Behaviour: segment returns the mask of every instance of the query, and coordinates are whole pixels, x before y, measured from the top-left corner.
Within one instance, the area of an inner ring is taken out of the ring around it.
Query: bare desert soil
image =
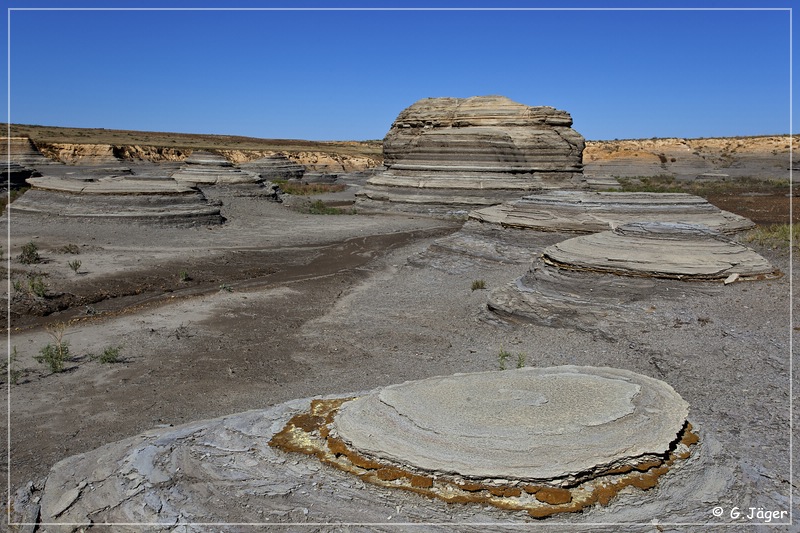
[[[222,209],[228,222],[221,227],[176,229],[17,218],[11,220],[11,280],[23,279],[27,272],[40,272],[48,285],[47,298],[23,298],[12,294],[10,347],[16,352],[17,384],[2,383],[9,398],[10,463],[1,465],[10,475],[11,492],[31,481],[37,485],[57,461],[148,430],[279,404],[292,399],[357,391],[437,375],[497,369],[500,349],[524,354],[528,366],[589,365],[624,368],[666,381],[691,404],[690,419],[701,435],[718,489],[712,500],[692,502],[682,516],[670,517],[668,508],[659,519],[721,524],[732,520],[711,516],[713,506],[790,510],[789,494],[795,485],[790,477],[790,337],[797,339],[798,328],[790,322],[790,281],[797,273],[786,250],[755,247],[785,274],[776,280],[733,283],[720,294],[664,304],[647,327],[623,327],[610,339],[572,330],[502,322],[485,311],[487,290],[471,290],[472,280],[484,280],[489,290],[521,277],[527,267],[459,259],[433,266],[417,260],[431,242],[460,228],[460,222],[406,216],[308,215],[262,199],[225,196]],[[64,321],[71,357],[63,373],[54,374],[33,359],[51,339],[43,326]],[[15,260],[23,243],[36,242],[44,262],[24,266]],[[119,345],[122,362],[103,364],[89,356]],[[464,518],[467,506],[453,505],[439,519]],[[599,520],[613,521],[613,507],[600,511]],[[62,253],[62,246],[76,244],[80,254]],[[76,274],[66,264],[75,258],[82,262]],[[423,506],[424,497],[403,496]],[[578,527],[578,516],[563,519]]]

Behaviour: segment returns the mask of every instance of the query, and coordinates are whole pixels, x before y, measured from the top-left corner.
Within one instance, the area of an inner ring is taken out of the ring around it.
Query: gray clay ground
[[[145,521],[246,522],[316,524],[277,531],[340,531],[346,527],[321,523],[372,523],[348,528],[353,531],[487,530],[477,522],[505,523],[510,532],[526,525],[557,525],[552,530],[620,530],[622,521],[630,531],[682,531],[700,528],[686,524],[727,525],[723,530],[749,531],[764,519],[748,519],[749,508],[790,512],[790,336],[799,333],[789,322],[790,276],[788,252],[756,248],[786,275],[776,280],[732,283],[719,295],[666,302],[647,323],[619,327],[609,335],[503,322],[486,311],[487,290],[470,290],[473,280],[484,280],[490,290],[524,275],[528,265],[494,263],[443,254],[431,260],[423,254],[432,241],[459,228],[455,222],[399,216],[312,216],[254,198],[223,198],[227,225],[211,229],[161,229],[78,223],[11,221],[12,258],[23,243],[34,240],[50,262],[34,267],[45,274],[53,290],[78,295],[114,286],[130,296],[79,306],[48,317],[13,316],[10,344],[18,350],[19,384],[10,386],[11,462],[7,464],[19,514],[34,509],[49,470],[59,461],[126,438],[132,441],[103,448],[117,458],[147,434],[160,436],[164,449],[191,447],[183,423],[207,435],[205,449],[213,452],[202,468],[225,479],[238,456],[230,440],[254,448],[257,459],[237,481],[206,485],[178,475],[158,483],[138,508]],[[536,521],[523,514],[429,500],[421,496],[372,487],[303,456],[289,456],[264,445],[274,431],[313,396],[340,396],[414,379],[463,372],[497,370],[500,349],[524,354],[528,366],[587,365],[623,368],[668,382],[690,405],[689,419],[700,434],[701,445],[687,465],[668,474],[653,491],[623,493],[608,506]],[[50,374],[32,359],[49,339],[42,326],[49,321],[72,319],[65,335],[76,358],[62,374]],[[45,504],[69,503],[87,467],[72,459],[52,475]],[[81,246],[82,269],[76,275],[65,265],[71,257],[55,251],[68,242]],[[125,362],[103,365],[85,356],[118,345]],[[258,411],[228,419],[236,438],[211,430],[222,422],[201,421],[253,410]],[[76,508],[101,493],[88,484],[72,506]],[[208,525],[176,530],[216,531],[222,528]],[[179,271],[186,269],[195,281],[178,282]],[[24,268],[12,260],[12,279]],[[225,526],[225,530],[253,530],[252,526]],[[737,521],[729,515],[735,506],[743,513]],[[140,295],[125,287],[141,282]],[[722,517],[713,516],[715,506],[723,509]]]

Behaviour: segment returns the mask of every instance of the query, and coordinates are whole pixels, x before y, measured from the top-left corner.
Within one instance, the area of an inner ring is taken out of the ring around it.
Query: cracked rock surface
[[[375,393],[344,404],[334,421],[338,434],[359,452],[431,472],[454,474],[472,478],[493,478],[535,480],[560,485],[581,480],[613,467],[618,468],[643,457],[664,454],[682,429],[688,414],[688,405],[668,384],[627,371],[607,368],[563,366],[551,368],[525,368],[514,371],[474,373],[432,378],[387,387]]]

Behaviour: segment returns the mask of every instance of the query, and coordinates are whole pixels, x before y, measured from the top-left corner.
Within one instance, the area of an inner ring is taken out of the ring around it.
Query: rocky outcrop
[[[693,296],[699,300],[719,295],[723,286],[736,281],[774,278],[781,273],[766,260],[748,248],[703,226],[671,223],[630,223],[608,231],[572,238],[547,247],[525,275],[514,282],[490,293],[488,308],[503,317],[551,326],[576,328],[610,336],[615,324],[620,321],[631,324],[658,321],[658,310],[674,300],[691,301],[687,296]]]
[[[40,145],[39,148],[43,154],[52,159],[70,165],[89,165],[98,166],[121,165],[121,160],[115,152],[114,146],[106,144],[80,144],[58,143],[48,143]]]
[[[594,233],[610,229],[631,222],[641,221],[656,222],[672,222],[703,225],[713,230],[726,234],[739,232],[755,227],[751,221],[738,215],[721,210],[700,197],[683,193],[641,193],[574,191],[546,191],[502,204],[481,209],[471,212],[469,218],[483,223],[499,225],[503,227],[537,231],[554,231],[572,233]]]
[[[27,180],[32,188],[9,206],[13,216],[62,217],[101,221],[180,226],[218,224],[223,222],[219,208],[209,205],[201,191],[167,178],[162,179],[123,177],[112,177],[97,179],[76,179],[53,177],[37,177]]]
[[[259,176],[265,181],[284,180],[288,180],[293,179],[298,180],[302,178],[306,168],[283,155],[276,154],[245,163],[240,164],[240,168],[246,171],[251,172]]]
[[[206,151],[195,151],[185,161],[181,169],[173,174],[172,178],[181,183],[192,185],[231,185],[260,183],[264,180],[253,173],[236,168],[231,162],[221,155]]]
[[[530,107],[501,96],[462,98],[432,98],[421,100],[400,113],[384,140],[384,163],[386,170],[369,179],[357,203],[364,208],[403,209],[439,212],[459,208],[492,205],[543,188],[574,188],[583,186],[582,167],[583,138],[571,128],[572,120],[568,113],[549,107]]]
[[[40,175],[42,171],[57,164],[56,162],[42,155],[33,143],[28,137],[1,137],[0,142],[0,158],[4,163],[0,172],[0,179],[5,187],[15,189],[25,187],[27,178]]]

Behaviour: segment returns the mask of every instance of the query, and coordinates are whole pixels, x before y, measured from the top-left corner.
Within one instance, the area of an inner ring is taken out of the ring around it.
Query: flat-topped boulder
[[[10,205],[12,216],[64,217],[91,220],[129,222],[145,224],[183,225],[218,224],[223,221],[219,208],[209,204],[202,192],[195,188],[168,178],[109,177],[98,179],[77,179],[44,176],[27,179],[31,189]]]
[[[420,100],[399,114],[384,140],[384,163],[386,170],[369,179],[360,195],[359,206],[381,210],[412,210],[439,213],[458,208],[471,208],[496,204],[542,188],[570,188],[583,187],[582,163],[583,137],[571,128],[573,118],[566,112],[550,107],[530,107],[501,96],[481,96],[469,98],[431,98]]]
[[[608,230],[618,226],[637,221],[660,222],[671,222],[702,225],[724,234],[736,233],[756,226],[747,218],[719,209],[701,197],[684,193],[608,192],[567,190],[544,191],[498,205],[475,210],[470,213],[469,219],[490,224],[497,224],[503,227],[539,231],[552,231],[572,233],[593,233]]]
[[[184,162],[183,166],[176,172],[172,174],[172,178],[179,182],[191,185],[227,185],[254,184],[262,182],[262,178],[255,174],[236,167],[222,155],[207,151],[194,151]]]
[[[764,258],[749,248],[703,226],[672,223],[630,223],[609,231],[575,237],[546,247],[541,255],[534,260],[528,272],[516,281],[490,292],[487,309],[503,317],[557,327],[570,327],[611,337],[616,324],[651,324],[674,315],[674,306],[684,306],[692,297],[701,300],[714,297],[725,298],[725,286],[736,281],[770,279],[782,274]]]

